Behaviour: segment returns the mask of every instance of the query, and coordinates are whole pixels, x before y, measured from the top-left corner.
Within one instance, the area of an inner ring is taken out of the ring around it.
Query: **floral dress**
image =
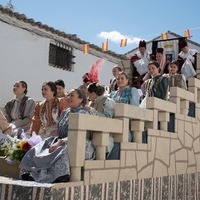
[[[46,138],[50,136],[56,135],[57,129],[57,124],[61,113],[67,106],[66,101],[64,98],[62,99],[55,98],[49,101],[46,100],[41,102],[37,104],[34,111],[34,115],[32,119],[31,130],[31,132],[35,132],[36,134],[40,134],[42,138]]]

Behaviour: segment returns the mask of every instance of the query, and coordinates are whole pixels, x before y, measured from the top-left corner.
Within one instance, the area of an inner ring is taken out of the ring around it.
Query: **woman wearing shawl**
[[[120,72],[118,75],[117,80],[118,90],[116,91],[111,92],[109,96],[112,99],[117,103],[124,103],[136,106],[140,106],[139,105],[140,96],[138,91],[135,87],[131,87],[129,86],[129,82],[128,75],[124,72]]]
[[[179,87],[184,89],[187,90],[186,79],[184,75],[182,74],[180,74],[180,66],[178,61],[172,61],[169,65],[169,72],[170,73],[166,74],[163,75],[169,78],[169,87]]]
[[[40,134],[42,138],[44,138],[55,135],[56,134],[57,128],[57,124],[61,113],[64,109],[68,107],[68,106],[65,99],[64,98],[60,99],[57,97],[57,89],[55,83],[51,81],[43,83],[42,88],[42,95],[45,99],[45,100],[36,104],[34,112],[34,115],[32,119],[31,129],[31,133],[35,132],[36,134]]]
[[[156,97],[161,99],[165,99],[167,98],[169,83],[169,79],[165,76],[164,76],[160,73],[161,71],[159,63],[156,61],[151,61],[148,66],[149,72],[151,76],[151,79],[146,80],[143,86],[144,92],[144,96],[147,97]],[[143,100],[140,106],[141,107],[147,107],[145,102],[145,106],[143,104],[144,101]]]
[[[44,182],[48,183],[57,182],[65,182],[69,181],[70,171],[70,165],[68,156],[67,145],[68,130],[69,120],[69,113],[78,113],[89,114],[85,106],[87,102],[86,95],[83,90],[78,89],[74,89],[69,92],[66,98],[67,103],[69,108],[64,110],[61,114],[57,127],[57,137],[49,137],[27,152],[20,164],[21,171],[21,175],[22,179],[29,180],[34,180],[38,182]],[[94,159],[94,151],[93,146],[90,139],[90,135],[88,133],[86,141],[86,159]]]

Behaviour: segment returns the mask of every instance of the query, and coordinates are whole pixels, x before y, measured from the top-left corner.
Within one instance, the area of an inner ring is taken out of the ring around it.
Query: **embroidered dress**
[[[67,148],[67,145],[60,146],[56,150],[49,154],[49,149],[50,145],[54,143],[58,138],[64,138],[66,144],[67,142],[69,119],[68,120],[69,113],[81,113],[88,114],[88,111],[84,107],[80,106],[79,108],[73,109],[68,108],[63,111],[61,115],[60,119],[58,123],[58,137],[50,137],[46,139],[42,142],[27,152],[20,164],[21,172],[20,171],[21,176],[24,172],[31,174],[30,175],[33,179],[38,182],[44,182],[49,183],[53,182],[58,178],[66,175],[70,175],[70,166]],[[88,134],[86,141],[86,159],[94,159],[94,149]]]
[[[183,89],[187,90],[186,78],[185,77],[183,74],[179,74],[177,73],[175,74],[170,75],[168,74],[163,74],[163,76],[165,76],[169,78],[169,87],[179,87]]]
[[[117,90],[119,91],[111,92],[109,96],[109,97],[113,99],[116,103],[123,103],[132,105],[139,106],[139,104],[140,96],[138,90],[136,88],[127,86],[128,87],[126,87],[122,89]]]
[[[66,101],[64,98],[58,99],[59,98],[55,98],[49,101],[46,100],[37,104],[35,108],[34,115],[32,119],[31,132],[34,132],[41,135],[41,137],[45,138],[51,136],[55,135],[56,133],[58,120],[61,113],[66,107]]]
[[[158,75],[150,79],[145,83],[146,95],[146,96],[151,97],[156,97],[161,99],[165,99],[167,98],[169,83],[169,79],[167,77],[160,74],[158,74]]]

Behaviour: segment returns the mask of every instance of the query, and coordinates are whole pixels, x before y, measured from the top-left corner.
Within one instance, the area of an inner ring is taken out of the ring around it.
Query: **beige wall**
[[[115,119],[111,119],[95,116],[87,116],[79,114],[71,114],[70,119],[74,123],[70,123],[69,140],[69,144],[70,162],[72,170],[71,181],[81,181],[81,167],[84,167],[84,184],[93,184],[145,178],[149,178],[199,172],[200,170],[200,130],[199,125],[200,121],[200,104],[199,100],[200,82],[197,78],[189,78],[189,92],[179,88],[171,88],[171,92],[170,101],[166,101],[151,97],[147,101],[147,109],[145,109],[124,104],[117,104],[115,115]],[[105,160],[105,148],[108,143],[108,138],[109,134],[113,134],[116,142],[121,142],[120,160]],[[86,130],[90,130],[94,131],[94,139],[97,150],[97,159],[86,161],[84,152],[85,146],[85,136]],[[175,132],[167,132],[167,125],[170,113],[175,113]],[[196,106],[195,110],[196,114],[195,118],[187,116],[189,106],[189,102],[194,102]],[[142,143],[142,132],[144,128],[148,128],[148,140],[147,144]],[[134,142],[128,142],[128,137],[129,123],[131,123],[131,130],[134,131]],[[157,129],[158,120],[160,123],[160,130]],[[79,151],[74,151],[74,149],[79,149]]]

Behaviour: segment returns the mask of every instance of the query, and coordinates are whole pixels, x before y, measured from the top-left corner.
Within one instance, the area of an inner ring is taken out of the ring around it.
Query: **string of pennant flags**
[[[191,30],[188,29],[184,30],[184,37],[188,39],[190,39],[191,38],[190,31]],[[161,36],[162,41],[163,40],[167,40],[168,38],[168,33],[162,33]]]
[[[102,42],[102,51],[104,52],[108,51],[108,38],[106,41]],[[191,38],[190,31],[191,30],[188,29],[184,30],[184,37],[188,39],[190,39]],[[88,54],[89,52],[89,44],[83,44],[83,52],[84,54]],[[129,39],[125,38],[122,38],[120,42],[120,47],[125,47],[127,44],[127,40]],[[164,40],[165,40],[169,39],[169,35],[166,31],[166,33],[161,33],[161,39]]]

